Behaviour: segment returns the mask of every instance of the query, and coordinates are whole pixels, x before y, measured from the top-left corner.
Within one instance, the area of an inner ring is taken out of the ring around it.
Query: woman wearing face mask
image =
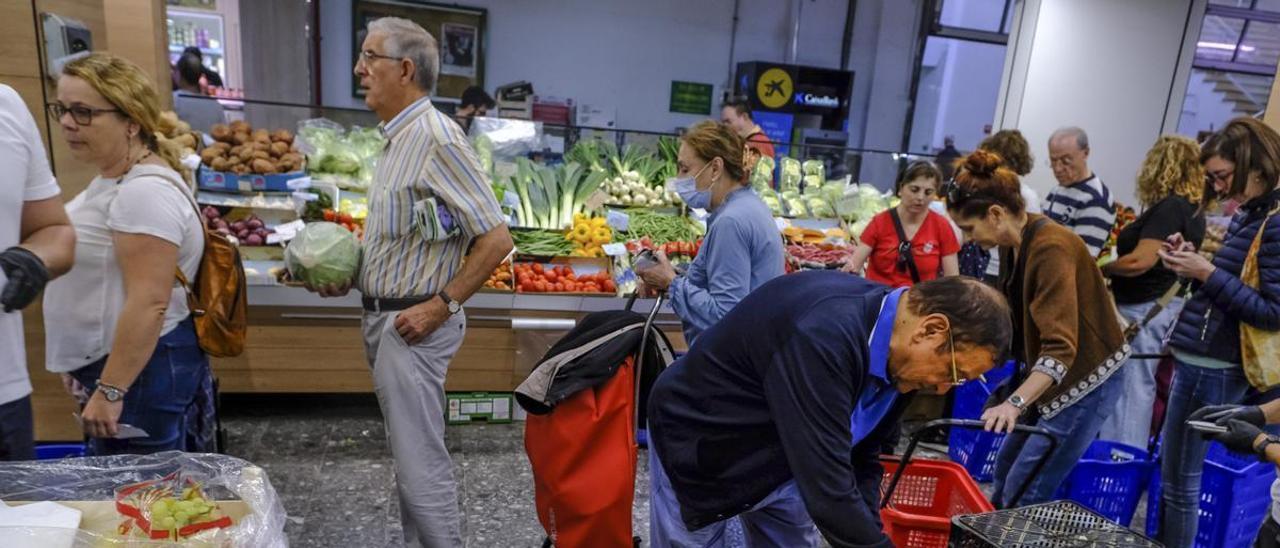
[[[718,321],[752,290],[785,272],[782,242],[768,206],[748,186],[748,172],[743,163],[746,146],[742,138],[725,126],[708,121],[695,125],[683,136],[678,155],[678,178],[675,182],[676,189],[688,207],[710,210],[708,230],[701,249],[685,274],[679,276],[663,252],[656,253],[657,263],[637,272],[644,287],[651,291],[667,291],[676,314],[682,319],[685,337],[690,344],[703,331]]]
[[[194,401],[199,384],[210,374],[208,359],[198,346],[183,287],[176,281],[176,271],[194,281],[204,250],[203,227],[182,174],[178,146],[162,137],[170,128],[160,114],[158,93],[139,67],[130,62],[106,53],[95,53],[66,65],[58,81],[56,101],[49,107],[74,158],[98,169],[98,176],[66,206],[78,237],[72,272],[50,284],[44,295],[46,338],[46,366],[51,372],[68,374],[90,391],[90,397],[80,412],[90,454],[150,453],[183,449],[186,433],[185,413]],[[122,423],[143,429],[148,436],[134,439],[114,439]]]
[[[934,202],[942,176],[938,168],[928,161],[918,161],[910,164],[897,181],[895,191],[901,201],[897,207],[883,212],[873,218],[861,235],[859,245],[843,270],[847,272],[860,273],[865,270],[865,276],[870,280],[896,287],[904,287],[937,278],[940,272],[946,276],[959,275],[958,256],[959,244],[950,222],[942,215],[930,210],[930,204]]]
[[[1000,247],[1001,269],[998,285],[1012,307],[1014,332],[1012,347],[1014,358],[1025,365],[1010,382],[1012,393],[1001,403],[987,409],[982,416],[988,430],[1007,432],[1020,422],[1048,429],[1060,442],[1037,476],[1028,477],[1050,447],[1049,439],[1017,432],[1007,437],[997,457],[992,502],[1002,508],[1024,482],[1031,481],[1019,504],[1026,505],[1049,501],[1101,429],[1123,387],[1123,377],[1116,374],[1129,353],[1106,284],[1084,242],[1071,231],[1037,214],[1027,214],[1016,173],[1003,166],[1000,156],[980,149],[967,157],[943,191],[951,217],[969,238],[985,248]]]

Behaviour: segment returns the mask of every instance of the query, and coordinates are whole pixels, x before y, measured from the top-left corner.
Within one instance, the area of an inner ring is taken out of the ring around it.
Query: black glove
[[[1255,453],[1255,442],[1260,435],[1265,434],[1261,429],[1247,422],[1232,418],[1223,425],[1228,427],[1228,431],[1221,433],[1205,434],[1211,439],[1217,441],[1229,449],[1239,453],[1250,454]]]
[[[23,309],[32,302],[43,289],[49,280],[49,272],[42,260],[29,250],[14,246],[0,253],[0,267],[8,280],[0,294],[0,305],[5,313]]]
[[[1266,420],[1263,410],[1258,406],[1224,405],[1215,405],[1202,408],[1191,414],[1188,420],[1211,422],[1225,426],[1228,420],[1234,419],[1243,421],[1259,428],[1265,426]]]

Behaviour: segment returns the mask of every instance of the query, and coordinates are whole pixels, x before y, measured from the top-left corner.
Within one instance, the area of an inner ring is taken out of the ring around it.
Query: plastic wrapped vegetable
[[[782,167],[780,188],[783,190],[798,190],[802,179],[801,167],[801,163],[794,158],[784,157],[781,162]]]
[[[835,211],[827,201],[820,197],[812,197],[806,199],[806,204],[808,208],[810,215],[817,218],[830,218],[835,217]]]
[[[784,200],[786,204],[787,215],[794,217],[802,217],[809,216],[804,198],[797,197]]]
[[[286,266],[292,278],[313,286],[334,285],[346,285],[352,281],[359,265],[360,255],[360,247],[354,235],[349,231],[335,223],[325,222],[307,224],[287,246],[284,256]]]
[[[773,174],[775,167],[775,161],[770,157],[762,156],[757,162],[750,175],[750,181],[753,188],[758,192],[763,190],[772,188]]]
[[[819,180],[825,180],[825,165],[821,160],[811,159],[803,162],[802,167],[803,173],[806,177],[806,181],[810,176],[815,177]]]

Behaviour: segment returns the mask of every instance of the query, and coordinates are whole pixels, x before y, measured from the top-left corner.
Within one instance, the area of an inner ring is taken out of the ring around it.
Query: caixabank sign
[[[843,127],[848,114],[849,99],[853,81],[853,72],[810,67],[762,62],[744,62],[738,65],[735,95],[749,99],[754,112],[766,111],[770,112],[815,115],[821,118],[820,129],[839,130]]]

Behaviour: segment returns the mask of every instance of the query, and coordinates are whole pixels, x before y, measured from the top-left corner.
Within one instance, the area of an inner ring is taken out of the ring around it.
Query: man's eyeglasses
[[[366,64],[370,64],[374,61],[379,59],[398,60],[402,59],[402,57],[391,56],[380,54],[371,50],[364,50],[360,52],[360,60]]]
[[[948,335],[950,344],[951,356],[951,366],[952,380],[949,386],[956,387],[965,384],[966,380],[960,376],[956,358],[956,352],[952,330],[948,328]]]
[[[120,109],[95,109],[80,105],[68,107],[59,103],[51,103],[46,105],[48,112],[56,120],[60,120],[66,114],[70,114],[77,125],[89,127],[92,124],[93,118],[100,114],[109,113],[120,113]]]

